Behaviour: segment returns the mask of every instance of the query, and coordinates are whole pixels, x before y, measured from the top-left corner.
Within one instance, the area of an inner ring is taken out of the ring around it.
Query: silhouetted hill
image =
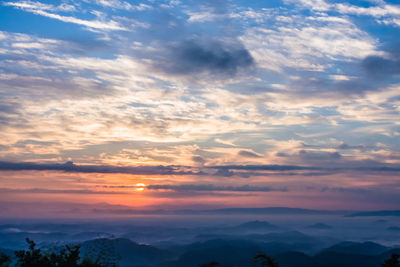
[[[230,241],[241,240],[245,240],[265,244],[275,244],[277,247],[276,251],[280,252],[293,250],[303,252],[311,253],[315,253],[324,248],[332,245],[340,241],[329,237],[313,236],[307,235],[297,231],[284,231],[286,232],[281,232],[262,234],[234,235],[218,235],[214,234],[206,235],[200,235],[196,237],[196,239],[203,242],[208,240],[215,239]],[[271,245],[267,247],[271,249]],[[274,251],[276,250],[272,248]]]
[[[311,229],[324,230],[332,229],[333,227],[329,225],[322,223],[315,223],[317,224],[313,224],[306,227],[307,228]]]
[[[29,238],[36,241],[39,244],[43,242],[56,242],[60,240],[68,240],[68,235],[64,233],[58,232],[49,233],[33,232],[26,232],[21,231],[17,232],[0,232],[0,247],[5,247],[11,249],[19,249],[24,248],[26,244],[25,239]]]
[[[379,264],[383,262],[379,257],[375,256],[361,255],[355,254],[349,254],[339,253],[331,251],[326,251],[318,254],[313,258],[319,267],[352,267],[356,266],[369,267],[375,267],[379,266]]]
[[[141,245],[124,238],[108,239],[102,238],[104,239],[97,239],[83,242],[81,245],[81,256],[84,258],[92,258],[90,259],[104,258],[108,261],[116,262],[119,267],[126,267],[153,266],[158,263],[166,260],[171,257],[171,253],[168,251],[159,249],[149,245]]]
[[[345,214],[349,212],[345,211],[340,211],[320,210],[304,209],[300,208],[278,207],[267,207],[263,208],[229,208],[209,210],[180,210],[175,212],[180,213],[184,213],[188,214],[192,213],[203,214],[280,214],[280,215],[284,214],[299,215],[310,215],[333,214]]]
[[[342,242],[335,245],[324,250],[324,252],[333,252],[347,254],[371,255],[378,255],[384,253],[384,252],[389,250],[390,248],[381,245],[373,242],[366,242],[362,243],[354,242]]]
[[[352,213],[348,215],[344,215],[349,217],[366,216],[400,216],[400,210],[383,210],[381,211],[376,211],[360,212]]]
[[[214,239],[212,240],[208,240],[204,242],[199,242],[188,245],[172,247],[170,249],[178,252],[183,253],[193,250],[204,249],[213,249],[213,248],[229,246],[236,247],[256,247],[260,250],[272,255],[289,251],[309,251],[313,249],[303,243],[299,244],[295,243],[293,244],[281,242],[270,242],[254,241],[247,239]]]
[[[235,228],[239,230],[256,231],[274,230],[279,228],[279,227],[268,222],[264,221],[251,221],[239,225],[236,227]]]
[[[120,267],[195,267],[213,261],[220,262],[222,267],[253,267],[253,257],[258,253],[263,252],[277,260],[280,267],[352,267],[356,266],[369,267],[377,267],[394,253],[400,253],[400,249],[394,249],[371,242],[360,243],[356,242],[341,242],[319,252],[313,256],[304,252],[320,241],[318,237],[309,236],[295,231],[265,234],[264,240],[274,240],[269,242],[246,239],[231,240],[227,239],[218,239],[178,246],[173,246],[166,250],[148,245],[142,245],[123,238],[108,239],[104,238],[86,241],[81,243],[81,258],[99,259],[101,263],[111,267],[111,263],[115,263]],[[56,244],[53,247],[49,246],[43,250],[56,251],[63,247]],[[3,251],[12,256],[12,250],[0,250],[0,254]]]
[[[340,243],[313,256],[300,252],[291,250],[290,246],[286,247],[281,243],[263,243],[251,242],[240,240],[210,240],[205,242],[188,245],[185,252],[175,261],[166,262],[160,265],[162,267],[182,267],[197,266],[208,262],[215,261],[219,262],[224,267],[249,267],[253,266],[252,262],[253,256],[260,252],[263,252],[275,258],[281,267],[352,267],[356,266],[369,267],[377,267],[386,259],[390,258],[392,253],[398,253],[400,250],[393,250],[375,243],[369,242],[362,243],[348,242]],[[278,246],[282,246],[283,250],[279,251]],[[345,248],[348,248],[347,252]]]
[[[235,266],[252,266],[252,259],[257,253],[261,251],[260,247],[256,244],[251,242],[216,240],[211,240],[204,243],[199,243],[190,245],[190,249],[181,256],[177,260],[162,264],[163,267],[182,267],[197,266],[208,262],[215,261],[220,262],[222,267]]]
[[[4,255],[2,254],[9,256],[14,256],[14,251],[9,249],[0,248],[0,255]]]
[[[247,237],[252,240],[257,240],[265,242],[278,242],[290,244],[300,243],[301,244],[318,244],[322,243],[327,244],[333,244],[338,241],[334,239],[329,237],[318,236],[314,236],[308,235],[298,231],[284,231],[286,232],[271,233],[259,235],[248,235]]]
[[[286,252],[276,255],[275,257],[279,265],[279,267],[308,267],[317,266],[315,260],[310,256],[300,252]]]

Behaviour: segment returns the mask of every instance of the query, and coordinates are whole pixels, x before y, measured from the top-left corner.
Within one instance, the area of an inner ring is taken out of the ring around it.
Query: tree
[[[260,253],[255,256],[254,255],[254,259],[255,263],[261,262],[261,265],[267,267],[278,267],[278,263],[275,260],[264,253]]]
[[[385,262],[380,266],[385,267],[400,267],[400,261],[399,263],[400,255],[398,254],[392,254],[391,258],[387,260],[385,260]]]
[[[7,267],[9,266],[10,258],[8,255],[2,254],[0,256],[0,267]]]
[[[79,257],[80,251],[80,247],[78,246],[69,246],[67,245],[66,247],[62,249],[58,254],[54,252],[48,255],[51,264],[55,266],[62,267],[76,267],[81,265],[79,265],[80,255]]]
[[[51,267],[50,259],[46,256],[42,254],[40,249],[36,249],[36,245],[33,241],[28,238],[26,240],[29,246],[29,249],[25,251],[26,250],[23,250],[15,251],[15,255],[17,258],[18,262],[18,266],[23,267]]]
[[[85,259],[80,262],[80,246],[67,246],[57,253],[56,252],[48,253],[44,253],[39,249],[36,248],[36,244],[31,240],[27,237],[26,241],[29,245],[29,250],[24,250],[16,251],[15,254],[17,258],[17,266],[22,267],[108,267],[112,265],[106,265],[99,262],[98,261],[94,262],[89,259]]]

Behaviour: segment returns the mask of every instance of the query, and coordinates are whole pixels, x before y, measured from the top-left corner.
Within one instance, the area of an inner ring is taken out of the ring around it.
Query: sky
[[[204,209],[228,207],[259,207],[280,206],[319,209],[345,209],[364,210],[400,208],[400,23],[400,4],[394,0],[332,0],[194,1],[172,0],[157,1],[99,0],[23,1],[2,0],[0,7],[0,216],[84,216],[90,214],[116,216],[140,209]]]

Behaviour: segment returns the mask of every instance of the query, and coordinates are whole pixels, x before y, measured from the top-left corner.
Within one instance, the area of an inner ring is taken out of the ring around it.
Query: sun
[[[146,186],[144,183],[138,183],[134,186],[136,186],[135,190],[139,192],[144,191],[144,190]]]

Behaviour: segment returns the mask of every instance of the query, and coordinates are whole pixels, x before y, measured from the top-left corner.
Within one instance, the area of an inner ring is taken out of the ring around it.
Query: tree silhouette
[[[26,241],[29,245],[29,250],[24,250],[16,251],[15,254],[17,258],[17,266],[22,267],[108,267],[111,265],[105,265],[98,262],[94,262],[89,259],[85,259],[80,263],[80,246],[67,246],[58,253],[54,252],[50,253],[43,253],[41,249],[37,249],[35,242],[27,238]]]
[[[256,263],[261,262],[261,265],[267,267],[278,267],[278,263],[275,260],[264,253],[260,253],[255,256],[254,257],[254,262]]]
[[[50,259],[46,256],[42,254],[40,249],[36,249],[36,245],[33,241],[28,238],[26,240],[29,246],[29,249],[25,251],[26,250],[23,250],[15,251],[15,256],[17,257],[18,261],[18,265],[21,267],[51,267]]]
[[[9,266],[10,258],[8,255],[3,254],[1,255],[0,256],[0,267],[7,267]]]
[[[400,267],[400,261],[399,263],[400,255],[396,254],[392,254],[391,258],[387,260],[385,260],[385,262],[380,266],[385,267]]]

